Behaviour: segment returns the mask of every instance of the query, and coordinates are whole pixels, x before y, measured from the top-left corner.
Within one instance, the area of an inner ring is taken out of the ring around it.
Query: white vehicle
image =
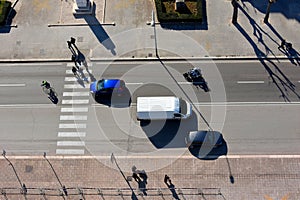
[[[192,113],[192,107],[190,103],[180,98],[172,96],[162,96],[160,97],[137,97],[137,119],[140,120],[155,120],[176,119],[185,119],[190,117]]]

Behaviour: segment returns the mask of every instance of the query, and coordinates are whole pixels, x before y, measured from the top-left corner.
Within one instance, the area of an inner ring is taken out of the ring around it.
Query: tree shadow
[[[276,1],[276,2],[272,4],[271,9],[270,11],[274,13],[279,13],[283,14],[286,18],[290,19],[294,19],[298,21],[299,23],[300,19],[299,11],[300,9],[300,1],[290,0],[285,0],[283,1]],[[266,9],[268,4],[268,1],[266,0],[265,1],[259,0],[243,0],[243,2],[247,2],[251,3],[251,5],[262,13],[266,13]]]
[[[160,23],[161,27],[165,29],[178,30],[208,30],[207,16],[206,5],[206,0],[202,0],[202,11],[201,9],[202,15],[202,22],[162,22]]]
[[[267,46],[263,39],[263,37],[264,35],[268,37],[270,39],[275,43],[278,45],[279,45],[272,37],[257,24],[254,19],[250,17],[250,15],[246,12],[244,8],[243,8],[238,4],[237,4],[239,9],[241,10],[244,15],[248,18],[249,22],[251,25],[253,29],[253,35],[257,38],[258,42],[262,44],[263,45],[265,49],[265,53],[263,54],[268,55],[270,53],[275,57],[276,57],[272,50]],[[256,50],[255,48],[255,51],[258,51],[258,46]]]
[[[285,101],[290,102],[289,96],[288,92],[289,90],[296,95],[299,100],[300,96],[296,93],[295,86],[289,79],[279,68],[271,59],[268,59],[266,54],[259,49],[259,48],[246,31],[242,28],[240,24],[236,23],[234,23],[234,25],[239,31],[247,40],[252,47],[257,57],[260,62],[264,67],[268,73],[269,77],[276,86],[280,92],[281,93],[280,97],[282,97]],[[262,30],[254,21],[245,11],[240,5],[239,8],[248,18],[250,22],[251,23],[255,23],[255,29],[260,31]],[[259,40],[262,42],[266,49],[270,48],[263,42],[261,32],[259,38]],[[270,64],[274,67],[275,72],[272,69],[267,65]],[[276,72],[279,72],[279,75],[276,74]],[[256,32],[254,31],[253,35]],[[265,33],[264,30],[263,33]]]
[[[76,18],[83,18],[89,26],[92,31],[97,38],[100,43],[108,50],[113,54],[111,55],[116,55],[115,48],[116,48],[115,45],[107,33],[103,28],[102,26],[96,17],[95,12],[96,8],[96,4],[94,2],[93,4],[93,11],[91,15],[85,15],[83,16],[79,15],[75,15]]]
[[[4,25],[0,25],[0,33],[9,33],[11,31],[13,19],[16,15],[17,13],[15,9],[14,8],[18,2],[20,0],[16,0],[12,6],[11,7],[8,13],[7,14],[6,18],[5,23]]]

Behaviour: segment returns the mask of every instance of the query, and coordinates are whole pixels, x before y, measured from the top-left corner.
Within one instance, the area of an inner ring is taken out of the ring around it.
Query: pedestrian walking
[[[292,43],[286,43],[286,47],[287,51],[290,51],[292,48]]]
[[[281,42],[280,46],[278,46],[278,49],[282,49],[285,50],[286,40],[283,39]]]
[[[74,75],[75,76],[79,75],[77,73],[77,68],[73,66],[72,69],[72,71]]]
[[[164,183],[167,184],[168,184],[168,181],[171,181],[169,176],[167,175],[165,175],[164,179]]]

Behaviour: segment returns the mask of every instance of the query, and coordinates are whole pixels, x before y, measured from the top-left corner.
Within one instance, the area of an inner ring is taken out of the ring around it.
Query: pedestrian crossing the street
[[[86,131],[88,116],[89,96],[90,94],[89,89],[89,85],[91,80],[90,75],[92,72],[92,70],[88,69],[91,65],[90,63],[86,69],[83,65],[79,70],[79,76],[75,77],[71,69],[75,65],[72,63],[68,63],[66,66],[66,72],[64,88],[60,118],[59,129],[57,137],[58,137],[57,143],[56,154],[63,155],[81,155],[85,153],[85,144],[84,139],[86,135],[85,129]]]

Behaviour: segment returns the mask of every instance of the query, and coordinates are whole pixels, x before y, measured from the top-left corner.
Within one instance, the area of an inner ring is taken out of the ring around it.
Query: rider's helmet
[[[44,80],[42,81],[42,85],[44,85],[48,83],[46,82],[48,81]]]

